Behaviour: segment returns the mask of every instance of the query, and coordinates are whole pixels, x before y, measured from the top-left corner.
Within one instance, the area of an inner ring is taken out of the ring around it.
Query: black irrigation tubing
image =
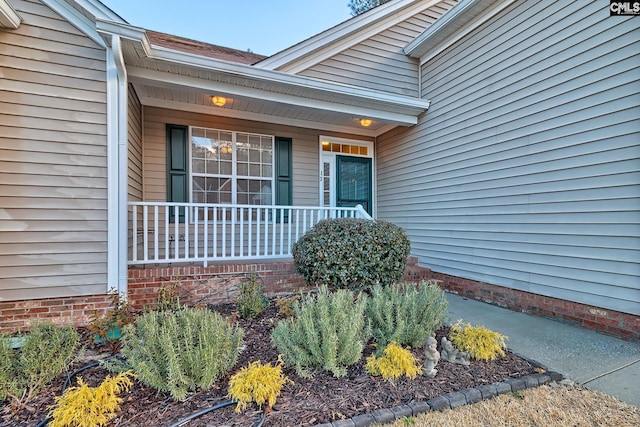
[[[191,420],[201,416],[209,412],[237,403],[237,401],[233,400],[229,400],[204,409],[194,413],[185,418],[184,418],[169,426],[170,427],[177,427],[181,426]],[[252,427],[262,427],[266,419],[266,405],[263,410],[260,418],[257,424]]]
[[[72,373],[68,375],[62,387],[61,393],[65,393],[64,392],[71,382],[72,378],[73,378],[78,374],[86,370],[99,365],[101,361],[109,360],[115,357],[119,357],[119,355],[113,355],[101,360],[93,362],[78,369]],[[36,425],[36,427],[43,427],[47,425],[52,419],[48,417]]]

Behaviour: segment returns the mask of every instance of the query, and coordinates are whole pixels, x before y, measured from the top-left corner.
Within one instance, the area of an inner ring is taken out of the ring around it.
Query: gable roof
[[[251,65],[266,58],[266,56],[203,42],[150,30],[145,30],[150,43],[154,45],[160,46],[174,50],[203,56],[228,61]]]
[[[277,70],[292,73],[298,73],[358,44],[371,37],[443,1],[444,0],[393,0],[369,10],[329,29],[263,60],[255,65],[261,68]]]

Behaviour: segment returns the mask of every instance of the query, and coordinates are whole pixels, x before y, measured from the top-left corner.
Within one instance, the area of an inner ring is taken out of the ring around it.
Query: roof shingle
[[[151,44],[160,46],[175,50],[222,60],[252,65],[264,59],[266,56],[253,53],[206,43],[172,35],[149,30],[145,30]]]

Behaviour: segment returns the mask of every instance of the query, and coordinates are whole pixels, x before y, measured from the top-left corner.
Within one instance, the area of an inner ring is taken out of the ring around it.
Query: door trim
[[[329,162],[331,167],[331,192],[330,203],[328,206],[335,207],[337,202],[336,192],[337,194],[337,183],[336,156],[342,156],[366,158],[371,159],[371,185],[370,189],[371,195],[371,215],[373,218],[376,211],[376,182],[375,178],[376,174],[375,170],[376,164],[374,157],[374,145],[373,141],[367,141],[351,139],[332,137],[320,135],[319,140],[319,158],[318,171],[319,183],[318,187],[319,201],[319,206],[325,206],[323,189],[324,179],[323,171],[325,161]],[[362,149],[357,153],[343,152],[344,146],[349,146],[355,151],[354,147],[361,147],[366,150],[366,155]],[[336,144],[330,147],[335,151],[323,149],[323,144]],[[340,144],[341,148],[338,152],[337,144]]]

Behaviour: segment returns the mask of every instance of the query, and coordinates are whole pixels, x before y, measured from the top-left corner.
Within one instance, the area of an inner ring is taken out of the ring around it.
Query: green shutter
[[[167,141],[167,202],[189,202],[188,187],[188,126],[167,124],[166,129]],[[184,223],[184,208],[181,208],[179,214],[179,221]],[[174,222],[173,209],[170,214],[170,221]]]
[[[292,205],[292,138],[275,137],[275,187],[276,205]],[[285,215],[284,221],[288,222],[288,217]]]

